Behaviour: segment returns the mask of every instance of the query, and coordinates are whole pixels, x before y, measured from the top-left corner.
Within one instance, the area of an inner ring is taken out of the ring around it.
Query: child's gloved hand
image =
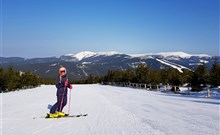
[[[67,87],[68,85],[68,81],[65,81],[64,86]]]
[[[69,88],[72,90],[72,86],[71,84]]]

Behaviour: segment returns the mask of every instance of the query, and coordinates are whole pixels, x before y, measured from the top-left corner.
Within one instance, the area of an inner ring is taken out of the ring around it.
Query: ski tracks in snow
[[[83,98],[86,99],[84,102],[81,101],[81,111],[83,106],[88,106],[87,110],[89,114],[90,119],[86,119],[87,123],[88,129],[90,129],[90,134],[95,135],[95,134],[106,135],[146,135],[146,133],[150,135],[159,135],[164,134],[163,132],[159,130],[155,127],[148,125],[139,119],[138,116],[135,116],[110,100],[104,95],[102,94],[103,88],[104,87],[98,87],[95,89],[88,89],[83,92],[84,89],[79,91],[75,93],[76,97],[79,96],[81,97],[77,99],[75,99],[76,104],[80,101],[76,101]],[[80,89],[81,88],[87,86],[82,86],[79,88],[76,85],[76,89]],[[91,122],[94,121],[95,123]]]
[[[172,96],[167,95],[155,92],[151,92],[128,88],[117,87],[98,85],[73,85],[71,105],[71,110],[70,114],[89,114],[86,117],[58,119],[45,119],[40,117],[45,115],[48,113],[47,104],[56,102],[56,90],[54,86],[42,86],[34,89],[17,92],[3,93],[3,135],[74,135],[160,135],[167,134],[176,135],[195,134],[197,133],[202,135],[219,133],[218,122],[219,116],[217,115],[219,107],[215,104],[206,104],[199,102],[193,102],[198,100],[207,101],[204,99],[196,99]],[[65,113],[68,109],[68,105],[64,109]],[[33,119],[33,117],[39,118],[40,119]],[[214,99],[209,99],[214,102]]]

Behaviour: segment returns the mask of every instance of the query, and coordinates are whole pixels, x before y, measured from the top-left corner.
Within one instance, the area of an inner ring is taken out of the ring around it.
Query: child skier
[[[70,90],[72,89],[72,85],[69,84],[68,79],[66,73],[67,73],[66,68],[62,67],[59,70],[59,75],[57,79],[56,85],[57,91],[56,95],[57,97],[57,101],[52,107],[50,111],[49,117],[51,118],[64,117],[65,115],[64,111],[63,113],[62,111],[64,107],[67,103],[67,88],[70,88]]]

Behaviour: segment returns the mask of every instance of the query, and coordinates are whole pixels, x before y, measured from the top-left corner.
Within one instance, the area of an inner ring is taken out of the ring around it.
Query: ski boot
[[[47,117],[52,118],[58,118],[59,117],[58,113],[54,113],[54,114],[51,113],[47,115],[50,115]]]
[[[58,112],[57,111],[58,117],[64,117],[69,115],[67,114],[66,114],[63,112]]]

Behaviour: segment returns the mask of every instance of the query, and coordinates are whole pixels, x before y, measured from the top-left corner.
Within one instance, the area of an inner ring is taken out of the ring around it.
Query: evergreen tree
[[[192,81],[193,71],[188,70],[184,70],[183,68],[183,73],[181,79],[182,83],[185,84],[186,84],[190,85],[191,79]]]
[[[161,83],[161,76],[159,71],[154,70],[150,70],[149,74],[150,82],[151,84],[156,85],[160,83]]]
[[[4,74],[4,70],[0,65],[0,88],[1,90],[5,90],[6,89],[5,80]]]
[[[126,82],[133,82],[135,74],[136,73],[132,70],[128,69],[129,70],[124,71],[124,75],[123,75],[125,83]]]
[[[150,77],[149,76],[150,68],[143,64],[141,64],[136,68],[135,72],[135,76],[138,84],[139,83],[150,83]]]
[[[171,88],[172,91],[179,90],[179,86],[183,84],[182,79],[182,75],[178,70],[174,69],[168,69],[168,83],[172,85],[172,90]],[[176,90],[175,88],[176,85]]]
[[[94,82],[94,77],[90,74],[86,80],[85,83],[88,84],[93,84]]]
[[[107,74],[104,78],[104,81],[107,82],[113,82],[113,78],[114,74],[113,71],[109,70]]]
[[[210,71],[210,83],[213,87],[220,86],[220,66],[216,57],[214,60],[214,62]]]
[[[168,73],[167,69],[160,69],[159,73],[160,75],[160,77],[161,81],[160,79],[161,83],[166,84],[169,82],[168,77]]]
[[[207,81],[208,83],[208,72],[204,64],[204,63],[200,65],[199,65],[194,72],[192,76],[191,84],[192,86],[192,91],[201,91],[204,86],[205,88]]]
[[[5,71],[1,66],[0,69],[0,83],[1,89],[5,92],[11,91],[28,87],[35,87],[39,85],[40,83],[40,78],[36,75],[30,72],[22,73],[23,72],[14,71],[12,66],[9,66]]]

